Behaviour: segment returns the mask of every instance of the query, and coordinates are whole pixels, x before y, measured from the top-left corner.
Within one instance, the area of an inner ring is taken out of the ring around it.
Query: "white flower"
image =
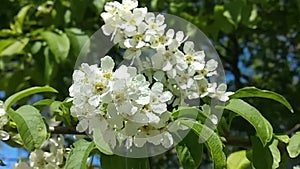
[[[173,39],[175,33],[173,29],[169,29],[166,33],[166,35],[165,36],[164,32],[159,32],[156,34],[146,34],[145,39],[148,43],[149,40],[150,46],[152,48],[156,48],[154,49],[164,47],[170,45],[172,43]]]
[[[153,68],[162,70],[167,72],[167,73],[170,78],[174,78],[176,75],[177,70],[180,71],[182,71],[187,68],[187,63],[186,65],[183,59],[182,55],[183,54],[177,51],[166,50],[165,48],[158,48],[157,51],[157,53],[152,56],[152,62]]]
[[[147,13],[145,17],[145,21],[147,25],[147,29],[146,34],[149,35],[163,34],[164,30],[165,32],[166,24],[164,24],[165,18],[164,16],[160,14],[156,16],[155,15],[154,13],[149,13],[151,12]]]
[[[204,78],[206,77],[210,77],[217,74],[217,71],[216,70],[218,66],[218,62],[213,59],[211,59],[208,61],[207,62],[204,69],[200,70],[197,70],[197,73],[195,77],[194,78],[195,80],[199,80]]]
[[[142,35],[145,31],[147,27],[147,25],[143,22],[146,14],[147,14],[147,8],[137,8],[132,11],[134,12],[128,11],[122,11],[120,14],[121,17],[124,21],[120,26],[120,27],[123,31],[125,36],[126,37],[138,36],[134,38],[136,39],[139,39],[138,35]]]
[[[178,49],[183,42],[187,40],[188,37],[184,37],[184,33],[182,31],[178,31],[177,33],[176,31],[175,37],[168,46],[169,49],[174,51]]]
[[[31,169],[31,166],[30,168],[26,162],[21,162],[14,164],[14,167],[12,168],[17,169]]]
[[[123,5],[119,6],[119,10],[123,10],[126,11],[131,10],[137,7],[138,5],[138,0],[122,0],[122,4]]]
[[[185,62],[189,65],[189,69],[192,69],[189,71],[197,71],[202,70],[205,66],[205,59],[204,61],[205,56],[204,51],[195,51],[194,48],[194,43],[190,41],[188,41],[184,43],[183,51],[184,51]]]
[[[167,111],[167,106],[166,102],[170,100],[171,100],[172,96],[173,96],[171,92],[167,91],[163,91],[163,84],[159,82],[155,82],[151,88],[151,97],[150,107],[153,112],[157,114],[161,114]]]
[[[300,165],[295,165],[297,166],[293,166],[293,169],[300,169]]]
[[[59,169],[63,168],[64,160],[67,154],[64,145],[64,140],[63,136],[59,136],[51,138],[43,144],[43,146],[47,146],[49,150],[50,151],[44,151],[41,149],[37,149],[30,153],[29,160],[29,167],[27,163],[23,162],[19,162],[14,165],[14,169]]]
[[[226,92],[227,88],[227,85],[223,83],[221,84],[216,88],[216,84],[214,84],[214,86],[209,89],[210,97],[219,99],[220,101],[227,102],[225,101],[229,100],[229,96],[235,93],[231,92]]]

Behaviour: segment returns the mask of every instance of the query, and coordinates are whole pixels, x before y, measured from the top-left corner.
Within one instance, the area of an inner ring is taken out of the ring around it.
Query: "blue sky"
[[[19,161],[18,160],[18,159],[23,157],[27,158],[28,156],[28,152],[23,149],[15,148],[11,147],[3,142],[1,140],[0,143],[0,158],[7,166],[2,167],[1,165],[0,168],[1,169],[12,169],[14,164]]]

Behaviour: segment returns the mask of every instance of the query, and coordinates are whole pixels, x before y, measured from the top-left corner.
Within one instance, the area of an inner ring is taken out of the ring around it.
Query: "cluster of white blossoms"
[[[218,75],[217,71],[218,63],[215,59],[205,60],[205,51],[196,51],[194,47],[196,45],[191,41],[187,41],[188,37],[185,37],[183,30],[176,32],[172,29],[166,30],[165,17],[159,13],[156,17],[154,13],[148,12],[146,7],[142,8],[138,8],[138,0],[123,0],[122,3],[116,1],[112,2],[108,2],[105,6],[105,12],[102,13],[101,16],[105,23],[102,27],[102,30],[104,34],[111,37],[113,41],[126,50],[123,57],[125,59],[129,59],[136,60],[138,65],[137,67],[144,66],[142,69],[152,69],[157,80],[172,87],[170,89],[181,101],[186,98],[193,99],[202,98],[206,96],[219,99],[221,101],[227,101],[232,92],[226,92],[227,87],[226,84],[209,83],[208,78]],[[154,50],[154,55],[145,59],[140,59],[143,50],[144,51],[148,49]],[[174,86],[178,88],[181,93],[175,93]]]
[[[210,82],[208,78],[217,76],[218,62],[213,59],[206,60],[204,51],[196,51],[194,42],[188,40],[183,31],[176,32],[172,29],[166,30],[165,17],[160,14],[156,15],[147,11],[147,8],[138,8],[138,0],[123,0],[121,4],[117,1],[109,2],[105,5],[105,11],[101,15],[105,23],[101,28],[103,33],[108,36],[111,36],[111,40],[125,50],[123,54],[123,59],[132,61],[130,66],[122,65],[116,69],[114,60],[109,56],[102,57],[100,67],[97,65],[89,65],[83,62],[80,68],[73,73],[73,83],[69,90],[73,103],[71,110],[71,114],[79,119],[77,130],[81,132],[87,131],[91,133],[98,131],[99,127],[104,133],[104,139],[113,148],[119,145],[123,144],[128,148],[133,146],[140,147],[144,146],[146,142],[156,145],[161,145],[166,148],[172,147],[174,141],[168,129],[172,108],[189,105],[184,101],[187,99],[200,99],[206,97],[217,99],[224,102],[228,100],[232,92],[226,92],[227,86],[222,83]],[[152,56],[143,56],[145,51],[151,50]],[[138,64],[133,67],[133,63]]]
[[[3,101],[0,100],[0,140],[7,140],[9,139],[9,135],[6,131],[2,130],[4,125],[6,125],[8,123],[8,119],[5,111]]]
[[[41,149],[37,149],[31,152],[29,158],[29,164],[23,161],[18,162],[14,165],[14,169],[62,169],[64,165],[64,161],[67,154],[66,155],[66,150],[64,146],[64,137],[62,136],[59,136],[51,138],[44,143],[43,147],[46,147],[49,151],[45,151]]]
[[[137,68],[123,65],[114,71],[115,63],[111,57],[105,56],[101,61],[101,67],[94,65],[82,64],[79,70],[75,70],[73,74],[73,84],[69,90],[74,104],[71,108],[71,112],[73,116],[78,117],[79,123],[76,129],[81,132],[86,131],[94,132],[94,128],[99,128],[99,122],[102,123],[102,129],[105,130],[105,138],[114,148],[117,139],[119,140],[125,136],[133,136],[126,139],[128,147],[133,144],[139,147],[144,145],[146,140],[137,139],[142,135],[146,135],[151,136],[155,134],[163,132],[162,128],[165,127],[166,122],[169,118],[169,113],[167,110],[167,102],[171,100],[173,96],[170,91],[165,91],[163,83],[156,82],[150,86],[144,75],[137,73]],[[163,146],[170,147],[173,140],[169,140],[170,144]],[[167,138],[171,137],[170,134],[164,134]],[[115,132],[119,134],[118,136]]]

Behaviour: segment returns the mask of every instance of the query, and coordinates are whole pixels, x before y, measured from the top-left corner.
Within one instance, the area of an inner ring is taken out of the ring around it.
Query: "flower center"
[[[95,88],[97,92],[98,93],[102,94],[105,90],[107,87],[105,84],[101,83],[97,83],[95,86]]]
[[[192,55],[186,55],[186,57],[185,58],[187,63],[190,64],[194,61],[194,59]]]
[[[143,35],[139,34],[138,35],[134,35],[133,38],[135,42],[138,42],[143,41]]]
[[[203,70],[197,71],[197,73],[202,75],[205,76],[208,74],[208,70],[206,69],[201,69]]]
[[[108,72],[107,73],[103,73],[103,77],[107,79],[112,79],[112,73]]]
[[[145,112],[149,111],[151,107],[150,104],[147,104],[143,106],[142,111]]]
[[[160,36],[158,40],[161,44],[165,44],[167,41],[167,37],[165,36]]]

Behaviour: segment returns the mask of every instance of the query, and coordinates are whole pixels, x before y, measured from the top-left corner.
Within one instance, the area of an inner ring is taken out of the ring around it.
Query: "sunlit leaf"
[[[246,87],[241,89],[240,89],[236,91],[234,95],[231,96],[231,98],[240,98],[255,97],[266,98],[274,100],[282,104],[286,107],[292,112],[294,112],[292,107],[286,99],[281,95],[277,93],[271,91],[258,89],[255,87]]]
[[[100,128],[95,128],[93,132],[93,136],[96,147],[103,153],[108,155],[112,155],[113,153],[109,145],[107,145],[109,144],[105,142],[104,137]]]
[[[273,135],[273,130],[271,125],[261,114],[256,108],[247,103],[242,100],[238,99],[231,99],[227,105],[226,104],[225,109],[231,110],[245,119],[254,127],[256,131],[258,136],[263,144],[264,145],[265,145],[272,139]]]
[[[279,164],[281,160],[281,155],[279,150],[277,146],[278,146],[278,140],[274,139],[272,143],[272,144],[269,145],[269,148],[272,155],[273,160],[272,169],[277,169],[279,166]]]
[[[287,144],[288,142],[289,144],[290,139],[288,135],[274,135],[275,138],[282,142]]]
[[[33,7],[30,3],[30,5],[27,5],[21,8],[21,9],[18,13],[15,18],[15,22],[12,26],[14,30],[15,28],[14,32],[15,31],[18,33],[22,33],[23,31],[23,24],[27,15],[28,11]]]
[[[81,139],[74,143],[74,147],[72,148],[70,153],[66,161],[65,169],[86,169],[86,165],[89,155],[94,148],[94,143],[92,142],[87,141],[83,139]]]
[[[69,39],[65,33],[59,32],[61,33],[55,33],[50,31],[46,31],[41,33],[42,37],[45,39],[51,51],[54,55],[56,60],[56,62],[64,61],[67,57],[69,53],[70,47],[70,43]]]
[[[34,107],[29,105],[26,105],[21,107],[15,111],[11,109],[7,112],[10,118],[16,123],[18,131],[20,134],[24,147],[29,150],[32,151],[37,148],[40,148],[43,143],[48,137],[47,128],[45,123],[44,122],[43,118],[40,113],[39,110]]]
[[[289,143],[287,147],[287,151],[288,151],[290,157],[292,158],[296,158],[300,153],[300,132],[296,132],[295,135],[292,136]]]
[[[227,159],[227,169],[245,169],[250,166],[251,162],[248,160],[247,156],[247,152],[246,150],[242,150],[240,151],[234,152],[229,155]]]
[[[44,92],[52,92],[57,93],[57,91],[53,88],[48,86],[45,86],[41,87],[32,87],[21,91],[14,94],[5,100],[4,104],[5,106],[5,110],[8,111],[13,104],[19,100],[25,97],[29,96],[33,94]]]
[[[212,130],[206,126],[198,122],[191,119],[180,119],[180,123],[192,129],[199,137],[199,141],[203,142],[209,150],[211,155],[212,160],[214,163],[214,168],[217,169],[223,169],[226,165],[226,157],[223,151],[223,147],[222,142],[217,134]]]
[[[28,43],[29,42],[29,38],[22,38],[24,39],[16,40],[5,48],[5,49],[1,51],[0,56],[8,56],[17,54],[21,54],[24,48]]]

